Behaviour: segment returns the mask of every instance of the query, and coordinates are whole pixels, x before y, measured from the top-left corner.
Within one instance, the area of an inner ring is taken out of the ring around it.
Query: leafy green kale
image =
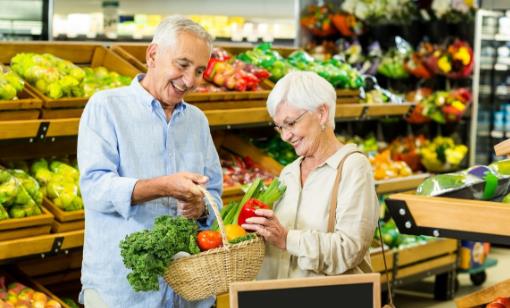
[[[130,284],[135,291],[154,291],[159,290],[159,285],[158,278],[163,275],[173,256],[178,252],[183,251],[192,254],[200,253],[200,251],[196,243],[196,234],[198,230],[198,226],[195,221],[181,217],[161,216],[156,219],[154,226],[152,230],[145,230],[128,235],[125,239],[120,242],[121,254],[124,263],[127,268],[133,271],[126,276]]]

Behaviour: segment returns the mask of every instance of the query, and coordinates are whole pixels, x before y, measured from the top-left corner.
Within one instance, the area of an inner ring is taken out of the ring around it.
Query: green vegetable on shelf
[[[0,204],[0,221],[3,220],[8,219],[9,217],[9,215],[6,209]]]
[[[24,53],[19,53],[11,59],[11,69],[24,78],[38,90],[50,98],[57,99],[64,97],[89,97],[97,91],[127,85],[130,83],[130,78],[126,76],[122,76],[115,72],[107,70],[105,67],[81,68],[69,61],[60,58],[50,54]]]
[[[72,211],[84,209],[83,201],[81,197],[79,186],[79,171],[70,165],[60,161],[53,161],[49,163],[44,159],[39,159],[33,163],[30,169],[35,178],[42,187],[42,194],[44,194],[59,208],[65,211]]]
[[[466,175],[457,173],[458,174],[441,174],[429,177],[418,186],[417,191],[418,195],[432,196],[440,193],[447,190],[452,189],[463,187],[466,183]]]

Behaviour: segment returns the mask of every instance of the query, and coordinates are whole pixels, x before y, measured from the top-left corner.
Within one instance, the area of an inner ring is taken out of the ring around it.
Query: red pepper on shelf
[[[203,74],[204,79],[209,80],[211,80],[214,76],[214,68],[216,63],[221,61],[214,58],[210,58],[208,63],[206,69]]]
[[[240,212],[238,219],[238,224],[241,225],[245,223],[248,218],[252,217],[256,217],[259,216],[254,213],[258,209],[270,209],[269,206],[260,201],[256,199],[249,199],[243,206]]]

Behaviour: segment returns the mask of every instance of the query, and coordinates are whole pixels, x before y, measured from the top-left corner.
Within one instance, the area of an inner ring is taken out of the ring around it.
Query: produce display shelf
[[[417,174],[409,176],[385,180],[376,181],[375,184],[376,188],[376,192],[379,194],[393,193],[410,190],[416,189],[424,180],[431,175],[428,173],[423,173],[421,174]]]
[[[10,139],[31,138],[38,138],[43,139],[47,137],[76,136],[78,131],[79,118],[58,118],[56,119],[42,119],[24,120],[0,121],[0,140]],[[243,108],[221,109],[203,110],[208,119],[210,126],[222,126],[252,124],[271,123],[271,119],[265,107]],[[378,109],[382,106],[358,104],[337,104],[336,119],[351,118],[360,118],[365,114],[364,110],[369,110],[365,113],[370,115],[370,110],[374,108]],[[394,114],[393,104],[386,104],[383,106],[389,110],[387,114],[378,114],[378,116],[389,116]],[[397,106],[399,111],[402,111],[401,106]],[[46,124],[46,129],[43,128]]]
[[[407,194],[396,194],[388,197],[385,202],[401,233],[420,235],[426,235],[487,242],[506,245],[510,245],[510,206],[502,203],[451,198],[422,196]]]
[[[26,87],[19,93],[19,98],[14,100],[0,100],[0,111],[11,110],[19,110],[34,109],[38,109],[42,107],[42,100],[40,99],[32,92]]]
[[[28,120],[4,121],[0,121],[0,140],[30,138],[41,140],[45,138],[52,137],[72,136],[76,136],[78,132],[79,118],[66,118],[68,119]]]
[[[259,107],[245,108],[217,109],[207,109],[203,110],[207,117],[211,126],[239,125],[246,124],[250,124],[271,123],[272,120],[267,112],[265,105]],[[335,116],[337,120],[350,119],[357,119],[392,116],[404,116],[410,109],[414,105],[409,103],[401,104],[393,104],[389,103],[387,104],[337,104]]]
[[[83,245],[84,239],[84,230],[78,230],[74,231],[42,235],[19,239],[3,241],[0,242],[0,261],[10,259],[40,254],[46,256],[70,249],[84,246]]]
[[[2,42],[0,45],[2,52],[0,55],[0,62],[6,64],[10,63],[11,58],[17,54],[25,52],[42,53],[49,53],[63,59],[68,60],[79,66],[88,66],[92,67],[103,66],[122,75],[130,77],[134,77],[139,71],[118,55],[100,44],[86,43],[58,42]],[[47,96],[30,84],[26,83],[27,88],[43,100],[43,106],[46,108],[67,108],[71,107],[76,108],[85,106],[86,102],[88,101],[88,97],[65,97],[58,99],[53,99]]]

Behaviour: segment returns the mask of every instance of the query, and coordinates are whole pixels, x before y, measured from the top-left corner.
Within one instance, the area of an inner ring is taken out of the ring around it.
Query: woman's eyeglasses
[[[308,111],[304,111],[303,113],[293,120],[283,124],[281,126],[276,124],[274,124],[274,127],[277,132],[281,134],[283,134],[284,131],[293,131],[294,128],[297,123]]]

